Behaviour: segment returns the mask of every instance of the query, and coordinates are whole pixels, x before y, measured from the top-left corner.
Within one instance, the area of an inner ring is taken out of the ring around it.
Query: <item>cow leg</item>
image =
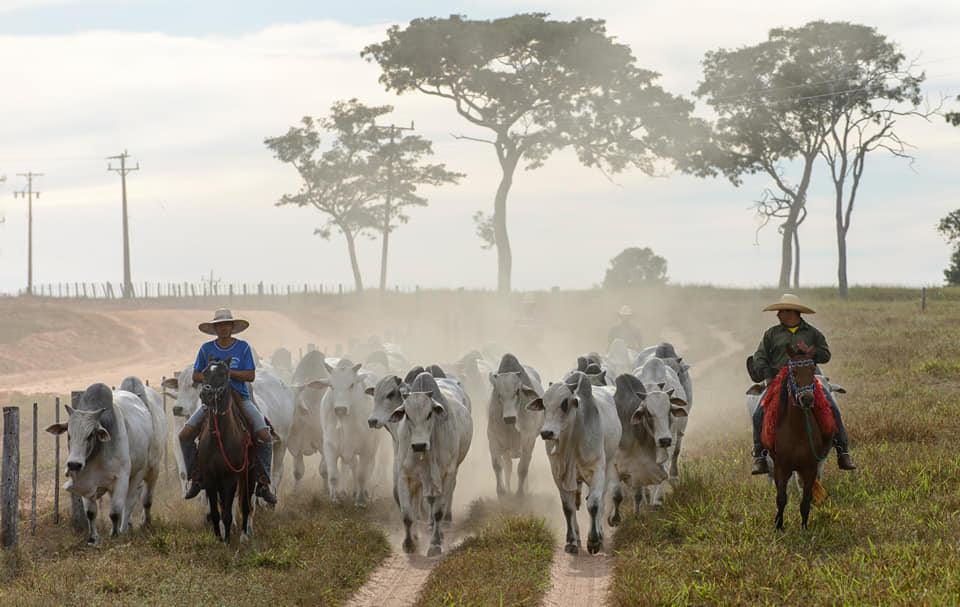
[[[604,494],[606,488],[604,472],[599,470],[594,475],[590,482],[590,491],[586,500],[586,504],[590,519],[590,528],[588,534],[587,549],[590,554],[597,554],[603,547],[602,516],[603,516]]]
[[[513,461],[509,450],[505,450],[502,455],[502,464],[504,476],[504,492],[505,494],[510,492],[512,484],[513,468]]]
[[[616,468],[614,458],[612,457],[606,461],[605,476],[606,485],[603,489],[602,497],[605,499],[608,494],[614,502],[613,511],[608,519],[608,523],[612,526],[618,525],[621,520],[619,508],[623,498],[622,488]],[[600,515],[604,514],[602,509]]]
[[[641,486],[636,488],[635,487],[634,500],[634,514],[640,514],[641,509],[645,502],[646,490],[646,486]]]
[[[679,470],[678,466],[679,454],[680,454],[682,441],[684,434],[683,432],[678,432],[676,439],[675,448],[672,455],[669,476],[670,480],[679,480]]]
[[[359,459],[356,466],[357,471],[355,475],[356,485],[356,504],[359,506],[366,506],[369,500],[369,490],[368,486],[373,474],[376,461],[376,449],[363,454]]]
[[[432,532],[430,544],[427,555],[428,557],[439,556],[442,552],[442,546],[441,523],[443,516],[443,501],[442,497],[428,497],[431,513],[431,532]]]
[[[324,445],[324,462],[326,465],[325,483],[328,489],[328,494],[331,501],[336,502],[338,498],[339,479],[338,472],[339,457],[332,448],[326,442]]]
[[[496,480],[496,489],[498,497],[502,497],[506,494],[507,490],[503,482],[503,459],[497,448],[493,445],[491,445],[491,461]]]
[[[111,495],[109,511],[109,517],[112,523],[111,536],[115,537],[123,530],[125,530],[125,515],[127,512],[126,504],[128,499],[128,480],[127,475],[121,472],[120,476],[117,480]]]
[[[412,508],[415,504],[419,509],[419,499],[415,502],[411,499],[415,497],[419,498],[419,495],[412,495],[417,492],[412,492],[409,485],[409,479],[401,479],[397,487],[398,500],[405,531],[405,537],[402,546],[404,552],[409,554],[416,551],[416,543],[413,536],[412,529],[414,520]]]
[[[618,482],[612,491],[613,511],[608,519],[608,524],[612,527],[618,526],[622,521],[620,510],[621,505],[624,498],[621,485]]]
[[[787,490],[788,478],[789,473],[778,467],[775,464],[774,471],[775,482],[777,490],[776,501],[778,511],[775,519],[776,529],[783,530],[783,513],[788,500]]]
[[[445,488],[444,493],[444,499],[445,503],[443,507],[444,512],[444,516],[443,520],[448,523],[452,521],[452,512],[453,494],[456,484],[455,472],[449,476],[453,477],[449,484],[448,488]]]
[[[575,554],[579,553],[580,543],[578,524],[576,516],[576,507],[575,503],[574,492],[560,490],[560,494],[562,509],[566,521],[567,527],[565,551],[571,554]]]
[[[517,495],[520,496],[524,495],[527,489],[527,479],[536,438],[536,434],[533,434],[531,440],[524,441],[522,445],[521,457],[518,462],[517,471]]]
[[[151,524],[151,510],[155,489],[159,476],[159,468],[156,468],[154,472],[146,481],[142,498],[142,503],[144,514],[143,525],[149,527]]]
[[[286,449],[286,445],[284,441],[275,441],[272,454],[271,477],[271,486],[276,496],[279,491],[279,485],[283,476],[283,466]]]
[[[662,507],[663,503],[663,495],[666,481],[663,481],[655,485],[650,485],[650,506],[657,508]]]
[[[302,453],[299,453],[293,456],[294,460],[294,470],[293,468],[295,486],[294,487],[294,492],[298,493],[299,484],[303,477],[305,471],[304,458]]]
[[[87,541],[88,545],[96,545],[99,541],[99,537],[96,525],[96,520],[98,509],[98,504],[97,500],[84,497],[82,500],[88,523],[89,531],[88,539]]]

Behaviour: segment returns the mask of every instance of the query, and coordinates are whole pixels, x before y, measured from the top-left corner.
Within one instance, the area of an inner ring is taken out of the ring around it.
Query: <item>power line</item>
[[[32,295],[32,288],[33,284],[32,277],[32,202],[34,197],[39,198],[41,192],[33,190],[32,185],[33,178],[45,175],[41,173],[35,173],[31,171],[26,173],[18,173],[17,175],[27,178],[27,185],[26,189],[14,192],[14,198],[20,197],[28,199],[28,266],[26,295]]]
[[[123,298],[131,298],[134,294],[131,277],[129,253],[129,241],[126,184],[126,177],[127,173],[139,170],[139,161],[135,167],[129,168],[126,165],[126,160],[129,155],[125,149],[122,153],[116,156],[107,157],[108,160],[116,159],[120,159],[120,168],[114,168],[109,162],[107,170],[120,173],[122,181],[122,221],[123,243]]]

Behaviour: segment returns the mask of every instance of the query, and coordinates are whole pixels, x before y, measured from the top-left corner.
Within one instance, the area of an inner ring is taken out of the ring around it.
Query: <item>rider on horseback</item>
[[[234,318],[227,308],[216,309],[213,321],[201,323],[198,328],[201,332],[217,336],[217,339],[205,343],[201,346],[195,364],[192,378],[194,383],[203,383],[202,371],[206,366],[210,355],[222,360],[231,359],[230,386],[241,396],[240,407],[257,437],[257,451],[260,467],[256,495],[269,504],[276,504],[277,500],[270,488],[270,476],[273,448],[273,441],[270,430],[263,415],[251,400],[247,385],[255,380],[255,365],[251,349],[248,342],[234,338],[231,334],[241,332],[249,326],[249,321]],[[197,447],[195,440],[206,414],[206,406],[201,404],[186,423],[179,435],[180,444],[188,478],[191,482],[184,495],[184,499],[191,499],[200,493],[202,487],[195,474],[196,469]]]
[[[814,313],[813,309],[801,304],[797,296],[785,293],[779,302],[766,307],[763,311],[777,311],[777,317],[780,322],[766,331],[755,354],[748,361],[748,369],[753,380],[768,385],[789,361],[784,346],[790,345],[805,352],[819,365],[829,362],[831,355],[824,334],[801,318],[801,313]],[[847,436],[836,402],[830,390],[826,388],[823,392],[830,404],[838,429],[834,442],[837,451],[838,465],[841,470],[852,470],[857,469],[848,451]],[[753,438],[754,444],[752,474],[768,474],[767,456],[761,440],[764,406],[757,406],[753,416]]]

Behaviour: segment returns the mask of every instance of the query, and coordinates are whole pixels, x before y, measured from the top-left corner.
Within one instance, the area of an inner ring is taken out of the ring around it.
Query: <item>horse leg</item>
[[[783,518],[784,510],[788,500],[787,491],[787,485],[790,473],[775,465],[774,472],[775,482],[777,490],[776,502],[778,510],[775,520],[777,530],[783,530]]]
[[[217,490],[207,488],[206,492],[208,504],[208,519],[212,525],[215,536],[218,540],[222,538],[221,528],[220,507]]]
[[[222,514],[221,514],[224,530],[223,543],[229,546],[231,530],[233,522],[233,504],[237,487],[236,479],[232,479],[226,486],[220,489],[220,497],[222,505]]]
[[[239,487],[239,499],[241,515],[241,534],[240,541],[243,542],[249,541],[252,533],[251,505],[252,487],[251,471],[248,468],[241,476]]]
[[[805,471],[803,481],[803,493],[800,508],[802,519],[802,529],[807,529],[808,516],[810,511],[811,503],[813,496],[813,488],[816,477],[816,467]]]

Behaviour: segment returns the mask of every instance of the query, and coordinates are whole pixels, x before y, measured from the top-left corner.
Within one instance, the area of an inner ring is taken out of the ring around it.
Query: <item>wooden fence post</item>
[[[19,473],[20,456],[19,451],[19,407],[3,407],[2,488],[0,488],[0,544],[4,547],[16,547],[18,543],[18,530]]]
[[[71,493],[71,523],[74,529],[78,531],[85,531],[88,527],[82,500],[78,495]],[[82,391],[71,391],[71,406],[76,409],[84,392]]]
[[[55,456],[54,479],[54,524],[59,524],[59,493],[60,487],[59,483],[60,463],[60,436],[58,433],[55,437]],[[60,397],[55,397],[55,423],[60,424]]]
[[[925,313],[926,305],[926,287],[922,287],[921,296],[921,311]]]

